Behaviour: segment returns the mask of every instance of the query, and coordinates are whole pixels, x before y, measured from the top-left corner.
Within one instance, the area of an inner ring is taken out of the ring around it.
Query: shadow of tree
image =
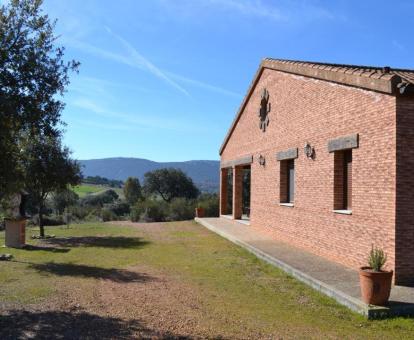
[[[137,237],[108,236],[89,236],[87,237],[78,237],[58,238],[48,239],[42,240],[42,243],[46,244],[62,246],[63,247],[77,247],[81,246],[86,247],[97,247],[120,248],[139,248],[149,244],[150,242],[146,241],[141,238]]]
[[[120,339],[143,338],[170,339],[191,339],[188,337],[160,332],[149,329],[143,325],[139,320],[125,320],[118,318],[101,316],[84,312],[47,311],[35,312],[13,310],[8,312],[0,317],[0,339],[25,339],[29,338],[42,339]]]
[[[54,263],[50,262],[48,263],[36,264],[34,263],[30,264],[30,268],[34,269],[40,272],[46,272],[54,275],[63,276],[72,276],[90,278],[98,278],[122,283],[141,282],[145,282],[156,279],[146,274],[136,272],[122,269],[109,269],[91,266],[66,263]]]
[[[70,251],[70,249],[68,248],[58,248],[51,246],[38,246],[26,244],[22,249],[24,250],[33,251],[45,251],[59,253],[66,253]]]

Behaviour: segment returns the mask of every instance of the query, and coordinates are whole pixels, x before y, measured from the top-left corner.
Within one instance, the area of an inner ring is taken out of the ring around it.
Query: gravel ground
[[[93,287],[81,286],[69,287],[58,287],[58,295],[44,303],[40,304],[21,306],[14,304],[0,304],[0,339],[51,338],[74,339],[83,338],[116,339],[144,338],[156,339],[163,338],[222,338],[223,336],[214,333],[214,329],[209,324],[210,316],[206,314],[201,301],[196,295],[197,290],[190,286],[147,268],[140,268],[134,267],[127,270],[147,279],[130,282],[120,282],[108,279],[96,279]]]

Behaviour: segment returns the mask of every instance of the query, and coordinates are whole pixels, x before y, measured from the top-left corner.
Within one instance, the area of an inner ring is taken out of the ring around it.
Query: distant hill
[[[82,172],[84,176],[99,176],[117,180],[125,180],[131,176],[139,178],[142,182],[145,173],[156,169],[172,167],[180,169],[193,179],[194,183],[203,191],[213,192],[217,192],[219,187],[219,161],[205,160],[198,160],[179,162],[156,162],[145,159],[133,158],[107,158],[103,159],[80,160],[82,167]]]

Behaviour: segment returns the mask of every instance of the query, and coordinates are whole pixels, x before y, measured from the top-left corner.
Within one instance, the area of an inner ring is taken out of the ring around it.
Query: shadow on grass
[[[105,236],[100,237],[98,236],[90,236],[86,237],[78,237],[58,238],[48,239],[42,240],[42,243],[46,244],[62,246],[63,247],[96,247],[119,248],[139,248],[149,244],[150,242],[146,241],[141,238],[137,237]]]
[[[140,338],[173,339],[190,339],[190,338],[170,333],[164,333],[153,330],[146,327],[138,320],[124,320],[119,318],[107,317],[97,315],[84,312],[47,311],[35,312],[12,310],[0,317],[0,339],[24,339],[28,338],[43,339],[123,339]]]
[[[68,248],[58,248],[50,246],[38,246],[26,244],[22,249],[24,250],[33,251],[45,251],[57,253],[66,253],[70,251],[70,249]]]
[[[136,272],[122,269],[108,269],[97,267],[77,264],[55,263],[50,263],[38,264],[32,263],[29,268],[42,272],[60,276],[70,276],[103,279],[121,283],[144,282],[156,279],[146,274]]]

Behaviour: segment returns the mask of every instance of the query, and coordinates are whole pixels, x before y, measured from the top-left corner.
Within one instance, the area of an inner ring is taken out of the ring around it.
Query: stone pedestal
[[[25,244],[25,234],[26,220],[24,219],[15,220],[9,219],[5,219],[5,243],[6,247],[18,248],[22,248]]]

